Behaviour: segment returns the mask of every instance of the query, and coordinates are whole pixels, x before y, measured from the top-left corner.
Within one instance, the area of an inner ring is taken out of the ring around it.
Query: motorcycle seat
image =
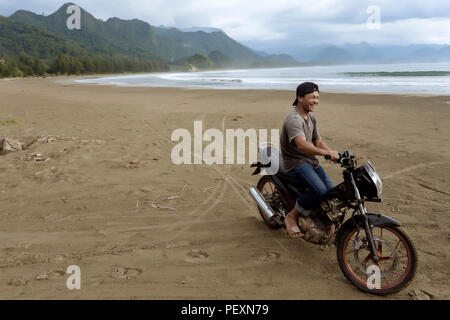
[[[279,168],[269,168],[267,171],[268,174],[273,174],[280,179],[280,180],[293,195],[295,197],[300,197],[302,193],[306,192],[310,189],[303,187],[298,180],[293,178],[285,172],[283,161],[283,157],[281,151],[275,146],[268,143],[264,143],[259,146],[259,153],[260,159],[266,163],[277,163]],[[273,169],[277,169],[276,171]]]

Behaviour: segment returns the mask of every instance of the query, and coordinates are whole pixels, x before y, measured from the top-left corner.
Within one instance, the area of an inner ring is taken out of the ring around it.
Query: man
[[[317,126],[316,120],[311,114],[319,104],[319,88],[315,83],[309,82],[304,82],[297,87],[296,95],[296,99],[293,104],[294,108],[289,112],[284,121],[280,139],[280,146],[283,159],[284,169],[288,175],[296,179],[311,190],[297,200],[294,209],[287,214],[285,222],[288,233],[294,238],[304,237],[304,235],[299,228],[298,219],[299,214],[307,216],[311,213],[311,209],[318,205],[329,190],[334,187],[333,183],[317,160],[316,155],[322,156],[329,155],[335,163],[339,157],[338,152],[331,150],[321,138]]]

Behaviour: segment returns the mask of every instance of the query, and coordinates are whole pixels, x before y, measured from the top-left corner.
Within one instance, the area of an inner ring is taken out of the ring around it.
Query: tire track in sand
[[[216,195],[219,192],[216,200],[210,206],[205,209],[201,215],[195,218],[188,221],[178,221],[171,223],[169,227],[164,230],[170,232],[175,231],[175,235],[166,241],[172,241],[182,234],[191,226],[195,223],[215,206],[220,202],[227,188],[223,188],[224,184],[220,181],[213,187],[214,190],[200,205],[191,211],[186,214],[191,216],[198,212],[198,211],[202,210],[202,206],[210,202]],[[147,120],[144,120],[151,128],[154,134],[165,141],[167,144],[171,145],[172,141],[168,140],[163,136],[155,129],[151,125]],[[203,121],[205,117],[204,113],[198,120]],[[176,229],[180,227],[180,225],[184,225],[178,230]],[[224,125],[224,120],[222,120],[222,125]]]
[[[169,237],[165,239],[166,242],[170,242],[175,240],[176,239],[180,236],[187,232],[190,227],[195,224],[202,218],[207,214],[222,201],[225,194],[226,193],[227,185],[226,183],[222,183],[222,187],[221,185],[219,192],[218,190],[219,195],[214,202],[210,205],[204,210],[203,210],[201,214],[196,216],[196,217],[186,222],[187,221],[180,221],[179,224],[185,223],[184,224],[184,226],[180,228],[175,230],[172,237]],[[170,231],[174,229],[174,227],[170,227],[167,231]],[[200,208],[194,211],[199,211],[202,209]]]
[[[447,163],[446,161],[442,161],[438,162],[422,163],[412,166],[396,171],[384,176],[382,179],[382,180],[391,179],[405,173],[422,168],[430,167],[431,166],[435,165],[439,165]]]
[[[165,230],[171,232],[178,229],[179,225],[185,225],[176,231],[175,231],[175,235],[166,241],[173,241],[181,235],[185,233],[190,227],[196,223],[216,206],[223,198],[226,191],[226,184],[219,181],[214,187],[214,191],[207,199],[202,202],[201,206],[196,208],[187,214],[191,216],[196,213],[203,209],[200,207],[210,202],[218,192],[218,195],[215,201],[205,209],[204,209],[202,213],[194,218],[189,220],[188,222],[184,221],[178,221]],[[212,168],[222,176],[224,174],[212,166],[207,167]],[[204,113],[199,120],[204,121],[205,116]],[[222,129],[224,126],[225,116],[222,120]],[[225,181],[226,177],[223,178]]]

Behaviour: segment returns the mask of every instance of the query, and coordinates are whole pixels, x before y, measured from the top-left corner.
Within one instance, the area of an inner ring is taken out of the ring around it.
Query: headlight
[[[381,199],[382,199],[382,182],[380,177],[373,166],[370,162],[367,162],[366,166],[365,164],[365,168],[375,186],[376,186],[378,198]]]

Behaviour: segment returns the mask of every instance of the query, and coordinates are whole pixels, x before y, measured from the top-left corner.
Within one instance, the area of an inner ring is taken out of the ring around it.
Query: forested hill
[[[88,47],[82,46],[75,42],[48,31],[42,28],[14,21],[5,17],[0,16],[0,56],[17,57],[22,53],[35,57],[36,56],[42,59],[50,59],[61,53],[65,53],[72,56],[93,54],[94,52]]]
[[[207,55],[213,51],[219,50],[229,56],[233,61],[250,63],[254,61],[264,60],[258,54],[229,37],[224,32],[205,32],[201,31],[191,32],[183,32],[173,28],[168,29],[154,27],[146,22],[137,19],[127,20],[116,18],[110,18],[106,22],[96,18],[81,7],[81,30],[69,30],[65,24],[70,15],[66,13],[67,7],[73,4],[68,2],[51,15],[47,16],[40,15],[24,10],[19,10],[10,17],[12,20],[42,27],[50,31],[80,43],[88,45],[98,52],[117,52],[136,55],[144,58],[147,55],[161,58],[162,60],[173,61],[189,55],[200,54]]]
[[[203,31],[187,32],[183,32],[175,28],[161,28],[153,27],[155,33],[163,40],[175,45],[176,50],[173,50],[170,54],[171,59],[178,59],[184,56],[188,56],[198,53],[207,55],[214,51],[219,50],[228,56],[234,61],[248,63],[265,60],[255,52],[229,37],[222,31],[209,32],[209,33]]]
[[[43,28],[24,23],[16,22],[8,18],[0,16],[0,77],[16,77],[51,74],[69,74],[139,72],[169,71],[169,65],[154,55],[143,56],[140,58],[135,55],[114,54],[105,50],[97,50],[87,45],[78,43],[51,32]]]
[[[296,64],[295,59],[282,56],[263,57],[229,37],[220,30],[210,32],[196,31],[184,32],[174,28],[158,28],[138,19],[128,20],[113,18],[104,21],[96,18],[80,7],[80,29],[68,29],[67,22],[72,13],[67,13],[67,9],[73,3],[67,3],[51,15],[40,15],[24,10],[19,10],[9,17],[0,17],[0,76],[24,76],[49,73],[61,74],[135,72],[167,71],[171,68],[180,69],[187,69],[253,66],[282,66]]]

